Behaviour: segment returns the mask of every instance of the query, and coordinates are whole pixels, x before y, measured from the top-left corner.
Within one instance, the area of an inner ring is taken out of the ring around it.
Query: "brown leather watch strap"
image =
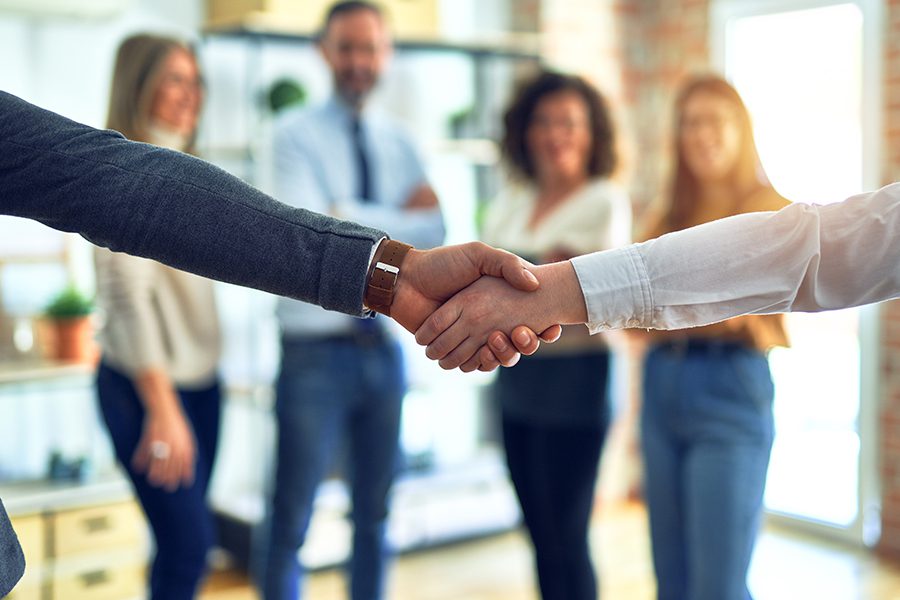
[[[373,261],[373,265],[370,269],[364,301],[366,306],[371,310],[390,316],[390,309],[402,262],[412,246],[393,240],[386,240],[377,251]]]

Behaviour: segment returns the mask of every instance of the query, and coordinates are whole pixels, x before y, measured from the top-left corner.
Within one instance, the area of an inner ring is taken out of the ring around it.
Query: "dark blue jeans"
[[[197,455],[194,484],[171,492],[149,484],[144,474],[135,472],[130,464],[142,432],[145,411],[131,379],[101,362],[96,381],[100,408],[111,437],[117,458],[129,477],[148,520],[154,537],[156,552],[150,574],[150,596],[152,600],[189,600],[193,598],[206,569],[206,556],[215,539],[214,522],[205,497],[217,446],[220,419],[221,395],[219,384],[200,390],[178,390],[185,414],[192,426],[197,443]]]
[[[400,420],[405,381],[401,349],[395,341],[385,338],[362,345],[350,338],[327,338],[314,340],[284,339],[281,370],[277,384],[276,412],[278,437],[273,495],[263,539],[266,547],[258,573],[266,600],[295,600],[299,595],[302,572],[297,555],[304,541],[311,517],[317,488],[341,450],[347,449],[346,471],[352,498],[353,549],[349,567],[350,595],[353,600],[377,600],[383,596],[387,550],[385,546],[385,529],[388,512],[388,494],[397,470]]]
[[[767,360],[763,353],[735,344],[712,342],[687,346],[657,347],[647,357],[644,375],[644,402],[642,410],[642,440],[653,555],[660,600],[745,600],[750,598],[746,577],[759,526],[768,464],[774,433],[772,406],[774,392]]]

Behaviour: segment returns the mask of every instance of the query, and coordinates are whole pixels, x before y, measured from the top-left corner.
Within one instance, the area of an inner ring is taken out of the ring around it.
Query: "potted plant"
[[[43,313],[49,325],[50,357],[56,360],[71,362],[92,362],[96,357],[97,352],[93,340],[93,328],[91,318],[94,308],[94,301],[82,293],[75,286],[69,286],[53,298]]]
[[[298,106],[302,106],[307,100],[307,92],[305,87],[300,82],[288,77],[283,77],[272,83],[268,90],[266,102],[269,110],[274,114],[278,113],[285,109]]]

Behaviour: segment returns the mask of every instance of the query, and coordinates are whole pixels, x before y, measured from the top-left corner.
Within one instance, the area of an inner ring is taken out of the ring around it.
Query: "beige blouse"
[[[215,377],[221,349],[221,338],[214,296],[213,283],[209,280],[162,265],[153,261],[97,248],[95,252],[98,301],[105,314],[105,323],[99,335],[105,361],[132,377],[149,368],[159,368],[166,372],[177,387],[199,387],[211,383]]]

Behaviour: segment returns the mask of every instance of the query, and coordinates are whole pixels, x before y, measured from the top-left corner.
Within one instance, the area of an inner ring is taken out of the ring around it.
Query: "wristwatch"
[[[374,265],[370,269],[364,300],[366,306],[371,310],[389,316],[394,294],[402,263],[412,246],[393,240],[386,240],[378,249],[373,260]]]

